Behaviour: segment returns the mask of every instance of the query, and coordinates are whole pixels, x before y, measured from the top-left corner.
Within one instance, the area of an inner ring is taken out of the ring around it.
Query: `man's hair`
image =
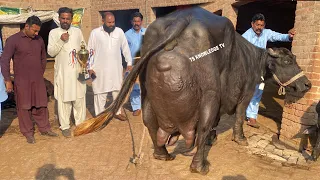
[[[253,23],[258,20],[263,21],[265,22],[265,18],[263,14],[259,13],[257,14],[256,14],[252,17],[252,21]]]
[[[32,26],[34,24],[39,26],[43,25],[42,24],[41,20],[36,16],[34,15],[32,16],[31,16],[26,20],[26,24],[29,24],[27,25]]]
[[[136,12],[132,14],[131,19],[132,21],[135,17],[139,17],[142,21],[143,20],[143,16],[140,12]]]
[[[106,17],[107,16],[111,16],[115,17],[113,13],[111,12],[102,12],[101,14],[103,21]]]
[[[61,7],[60,9],[59,7],[58,13],[60,18],[60,15],[63,13],[70,13],[72,18],[73,16],[73,10],[71,8],[65,7]]]

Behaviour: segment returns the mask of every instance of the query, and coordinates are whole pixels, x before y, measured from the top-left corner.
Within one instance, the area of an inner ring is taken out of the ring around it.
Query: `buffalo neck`
[[[243,69],[245,73],[245,77],[254,81],[258,84],[261,80],[261,76],[265,76],[266,74],[267,60],[268,55],[266,50],[255,46],[248,41],[240,35],[241,34],[236,33],[236,44],[238,44],[234,47],[237,49],[238,53],[238,57],[233,57],[240,59]]]

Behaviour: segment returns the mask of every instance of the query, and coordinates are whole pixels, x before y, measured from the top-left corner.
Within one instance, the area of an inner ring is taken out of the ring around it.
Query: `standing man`
[[[136,12],[132,15],[131,22],[133,27],[126,32],[125,34],[128,41],[128,42],[132,57],[137,57],[138,53],[139,54],[143,36],[145,33],[146,29],[142,27],[143,17],[143,16],[140,12]],[[132,108],[133,112],[133,116],[139,116],[141,113],[141,100],[139,84],[135,83],[130,96],[130,101]]]
[[[64,137],[71,137],[70,124],[70,120],[71,110],[73,107],[73,111],[76,125],[81,124],[85,120],[86,116],[86,100],[85,96],[86,92],[86,82],[78,80],[79,73],[81,69],[80,63],[78,62],[74,53],[79,51],[80,49],[81,42],[85,42],[81,30],[77,28],[71,26],[73,12],[71,8],[63,7],[58,10],[60,25],[61,26],[50,31],[49,35],[48,46],[48,54],[53,57],[55,57],[54,74],[54,95],[57,101],[58,105],[58,113],[60,125],[60,128]]]
[[[43,39],[38,34],[42,23],[37,16],[32,16],[27,19],[24,29],[8,38],[1,58],[1,68],[6,85],[7,92],[15,91],[16,104],[20,130],[22,134],[26,137],[28,143],[35,143],[34,134],[34,128],[31,116],[33,117],[42,135],[51,136],[58,136],[57,134],[51,131],[50,124],[48,118],[48,111],[47,106],[48,100],[43,76],[46,66],[46,53]],[[14,77],[14,90],[13,88],[13,84],[10,77],[10,62],[11,58],[13,59]]]
[[[259,13],[255,15],[254,15],[251,23],[252,27],[245,32],[242,36],[254,45],[261,48],[266,49],[267,43],[268,41],[271,42],[279,41],[284,42],[288,42],[292,41],[295,34],[295,31],[292,29],[289,30],[288,34],[283,34],[276,32],[273,31],[269,29],[264,29],[265,25],[265,18],[263,14]],[[259,103],[261,99],[263,91],[264,83],[261,83],[256,86],[255,92],[248,107],[246,111],[247,118],[248,120],[247,124],[252,127],[259,128],[259,126],[256,121],[258,114],[259,107]]]
[[[93,80],[92,84],[94,95],[94,100],[95,114],[97,115],[104,111],[108,92],[112,92],[113,99],[115,99],[118,94],[122,84],[123,76],[123,72],[121,50],[128,65],[126,70],[130,71],[132,67],[132,59],[129,48],[127,40],[124,33],[122,29],[115,27],[115,19],[114,15],[110,12],[106,12],[102,14],[103,25],[95,29],[91,32],[89,40],[88,45],[90,52],[92,48],[94,54],[89,66],[89,73]],[[127,120],[125,116],[121,114],[121,107],[117,113],[116,112],[115,118],[123,121]]]

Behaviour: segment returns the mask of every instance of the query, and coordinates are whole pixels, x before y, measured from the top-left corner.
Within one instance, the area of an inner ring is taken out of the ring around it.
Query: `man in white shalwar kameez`
[[[72,9],[65,7],[58,10],[59,15],[60,27],[57,28],[50,31],[49,35],[48,46],[48,54],[53,57],[55,57],[54,72],[54,96],[57,101],[58,105],[58,113],[60,125],[60,129],[62,130],[62,134],[66,137],[71,137],[70,124],[70,118],[72,106],[74,111],[75,124],[78,125],[84,121],[86,117],[86,100],[85,96],[86,92],[86,81],[79,81],[78,78],[81,68],[79,61],[78,63],[74,53],[79,51],[81,43],[85,42],[81,30],[77,28],[71,26],[72,19],[73,15]]]
[[[94,54],[89,64],[89,72],[91,77],[96,76],[93,79],[92,84],[94,95],[94,100],[95,114],[97,115],[104,111],[108,92],[112,92],[113,99],[115,99],[118,94],[122,84],[123,78],[123,69],[122,62],[121,51],[124,56],[127,63],[127,70],[131,70],[132,66],[132,59],[130,51],[127,40],[124,33],[122,29],[115,27],[115,18],[113,14],[109,12],[105,12],[102,16],[103,22],[104,22],[103,26],[97,28],[92,31],[89,39],[88,46],[89,50],[93,50]],[[126,120],[125,116],[121,114],[121,107],[114,117],[120,120]]]

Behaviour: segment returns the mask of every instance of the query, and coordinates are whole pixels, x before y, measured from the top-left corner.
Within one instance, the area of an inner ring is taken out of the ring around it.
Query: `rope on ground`
[[[143,155],[141,152],[142,152],[143,143],[145,135],[146,129],[145,125],[144,127],[143,125],[143,131],[142,136],[140,141],[140,145],[139,149],[138,154],[137,156],[135,149],[135,144],[132,128],[130,121],[125,110],[124,111],[125,115],[127,119],[130,131],[132,143],[133,156],[131,157],[130,158],[129,162],[135,164],[133,165],[141,164],[141,161],[140,160],[142,159]],[[130,164],[128,164],[127,169],[129,165]],[[142,117],[142,115],[140,116]],[[142,118],[140,119],[142,120]]]

